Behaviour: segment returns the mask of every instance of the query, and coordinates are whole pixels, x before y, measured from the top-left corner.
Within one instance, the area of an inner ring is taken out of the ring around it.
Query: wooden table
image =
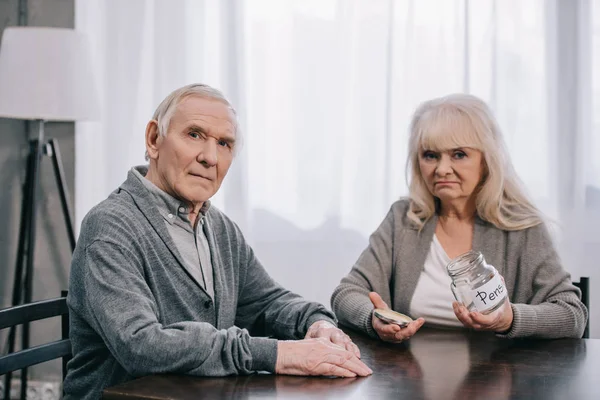
[[[159,399],[238,398],[243,399],[272,398],[385,399],[389,398],[422,399],[558,399],[563,400],[600,399],[600,339],[578,340],[573,339],[551,340],[504,340],[485,333],[423,329],[409,341],[395,346],[346,330],[362,351],[362,359],[375,371],[372,376],[364,378],[334,378],[279,376],[268,374],[219,378],[207,378],[177,375],[163,375],[149,376],[106,389],[103,399]]]

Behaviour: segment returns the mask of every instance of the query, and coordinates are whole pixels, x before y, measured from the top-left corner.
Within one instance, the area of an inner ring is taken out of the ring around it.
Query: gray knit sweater
[[[543,225],[517,231],[503,231],[477,217],[474,230],[473,249],[482,252],[487,262],[495,267],[504,278],[512,305],[514,318],[511,330],[502,336],[513,337],[537,337],[542,338],[581,337],[587,321],[587,310],[580,300],[580,291],[571,283],[569,274],[563,269],[547,230]],[[408,313],[410,303],[432,241],[437,221],[436,216],[429,220],[420,232],[408,221],[407,214],[409,201],[405,199],[395,202],[381,225],[371,236],[367,249],[363,252],[350,272],[335,290],[331,299],[332,308],[340,322],[366,332],[373,337],[378,337],[371,324],[372,305],[368,297],[370,290],[379,293],[385,302],[399,312]]]
[[[302,339],[309,326],[318,320],[334,321],[334,316],[321,305],[304,301],[298,296],[284,289],[271,279],[257,259],[236,225],[213,206],[206,212],[204,230],[208,240],[212,257],[215,295],[214,303],[202,287],[186,271],[184,262],[167,230],[147,188],[130,172],[125,183],[85,216],[72,262],[68,300],[70,312],[70,332],[74,355],[68,366],[68,372],[64,385],[67,399],[98,399],[103,388],[140,376],[157,373],[178,373],[207,376],[220,376],[249,373],[258,370],[274,371],[277,354],[277,341],[269,336],[283,339]]]

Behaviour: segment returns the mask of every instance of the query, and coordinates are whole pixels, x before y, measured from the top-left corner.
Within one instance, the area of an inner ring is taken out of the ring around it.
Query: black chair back
[[[37,364],[55,359],[62,358],[63,381],[66,374],[66,365],[72,356],[71,342],[69,338],[69,316],[66,298],[67,292],[63,291],[60,298],[39,301],[7,308],[0,310],[0,329],[15,328],[16,326],[43,319],[61,316],[62,336],[61,340],[52,342],[10,353],[0,358],[0,376],[7,374],[7,384],[10,385],[10,377],[13,371],[20,370]]]
[[[588,310],[588,316],[590,311],[589,290],[589,277],[581,277],[579,282],[573,282],[573,284],[581,290],[581,300]],[[586,320],[586,326],[584,332],[583,338],[589,338],[589,317],[587,322]]]

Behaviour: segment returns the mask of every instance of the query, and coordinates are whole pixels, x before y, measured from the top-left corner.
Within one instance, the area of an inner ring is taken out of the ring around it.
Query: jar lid
[[[402,327],[408,326],[407,325],[414,320],[408,316],[392,310],[388,309],[381,309],[379,308],[374,310],[374,315],[385,322],[390,323],[396,324]]]

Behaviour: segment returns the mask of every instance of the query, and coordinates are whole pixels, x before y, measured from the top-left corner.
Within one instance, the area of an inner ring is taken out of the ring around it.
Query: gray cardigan
[[[518,231],[503,231],[477,217],[474,229],[473,249],[482,252],[487,262],[495,267],[505,279],[514,315],[512,328],[504,337],[537,337],[542,338],[581,337],[587,321],[587,310],[580,300],[580,291],[571,283],[569,274],[563,269],[550,237],[544,224]],[[331,299],[332,308],[340,322],[366,332],[373,337],[378,337],[371,324],[372,304],[367,296],[370,291],[378,292],[386,303],[399,312],[408,313],[410,303],[432,241],[437,221],[436,217],[429,219],[420,232],[408,221],[407,214],[409,201],[405,199],[395,202],[381,225],[371,236],[367,249],[363,252],[350,272],[335,290]]]
[[[335,323],[333,315],[320,304],[308,302],[278,285],[267,273],[259,262],[237,226],[216,208],[210,207],[206,213],[204,228],[210,247],[213,266],[215,297],[214,303],[204,289],[194,281],[184,267],[184,262],[168,232],[147,188],[130,172],[124,184],[85,216],[72,262],[68,300],[70,312],[70,331],[74,356],[68,365],[68,372],[64,385],[67,399],[98,399],[103,388],[140,376],[157,373],[178,373],[207,376],[220,376],[249,373],[258,370],[274,371],[277,354],[277,340],[269,337],[284,339],[302,339],[310,325],[318,320],[325,320]]]

